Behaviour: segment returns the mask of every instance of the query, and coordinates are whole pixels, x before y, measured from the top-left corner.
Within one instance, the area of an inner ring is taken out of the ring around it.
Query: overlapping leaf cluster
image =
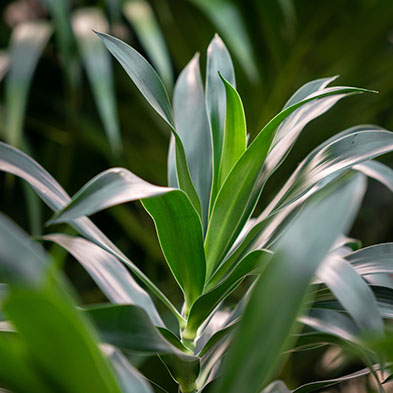
[[[207,51],[206,82],[202,82],[198,56],[194,57],[181,74],[175,86],[172,106],[161,78],[141,55],[125,43],[111,36],[99,34],[107,48],[117,59],[145,98],[170,127],[172,136],[168,159],[168,187],[150,184],[124,168],[112,168],[94,177],[71,199],[53,177],[28,156],[6,144],[0,144],[0,169],[23,178],[55,213],[50,223],[66,222],[79,231],[81,238],[52,233],[44,238],[63,246],[82,264],[112,304],[89,307],[78,312],[67,292],[67,285],[39,245],[26,241],[26,236],[5,218],[1,218],[1,264],[7,284],[4,288],[4,337],[0,336],[4,359],[24,367],[36,391],[57,391],[148,392],[153,390],[122,353],[129,351],[158,354],[183,393],[201,391],[221,374],[212,388],[216,392],[289,392],[282,382],[271,382],[284,353],[295,345],[294,333],[301,333],[297,345],[301,347],[332,343],[350,349],[369,369],[350,376],[306,385],[293,390],[297,392],[310,391],[374,371],[393,355],[387,349],[393,338],[385,333],[384,320],[392,317],[392,281],[389,275],[393,270],[392,247],[386,244],[353,251],[353,240],[346,237],[363,197],[366,176],[377,179],[393,191],[393,171],[372,159],[393,150],[393,133],[372,125],[357,126],[339,133],[312,151],[301,163],[277,195],[259,215],[253,215],[266,183],[288,154],[305,126],[346,96],[367,91],[360,88],[329,86],[335,78],[327,78],[309,82],[297,91],[278,114],[250,142],[241,98],[236,90],[234,70],[229,53],[219,37],[214,37]],[[164,257],[184,296],[184,304],[176,305],[86,217],[108,207],[138,199],[153,219]],[[177,317],[178,329],[171,331],[160,316],[149,294],[153,294]],[[233,309],[226,308],[226,299],[243,281],[249,289]],[[26,387],[8,371],[0,375],[4,386],[16,391],[27,392]],[[60,357],[63,372],[57,375],[53,367]],[[78,376],[86,368],[84,383]],[[102,342],[100,352],[96,341]]]

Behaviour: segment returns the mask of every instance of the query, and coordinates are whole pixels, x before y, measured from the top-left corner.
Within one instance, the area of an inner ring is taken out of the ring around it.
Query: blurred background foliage
[[[309,80],[339,74],[338,84],[357,86],[378,90],[379,94],[360,95],[343,101],[320,119],[315,120],[302,135],[285,163],[264,192],[263,202],[267,203],[300,161],[312,148],[342,129],[358,123],[374,123],[393,130],[393,5],[392,0],[154,0],[103,0],[99,1],[67,0],[1,0],[0,7],[0,139],[26,151],[51,172],[71,195],[90,178],[111,166],[125,166],[140,176],[156,184],[166,184],[166,166],[169,129],[145,102],[129,79],[98,40],[92,30],[108,32],[128,42],[150,60],[163,79],[169,91],[180,72],[196,52],[201,51],[201,68],[203,73],[206,55],[204,50],[217,31],[226,43],[234,59],[239,91],[244,103],[251,138],[276,114],[295,90]],[[138,203],[113,208],[94,217],[99,227],[173,299],[180,295],[171,280],[161,254],[150,219]],[[393,226],[393,202],[391,194],[371,180],[365,203],[352,234],[366,245],[392,240]],[[44,223],[51,215],[25,186],[9,176],[1,176],[1,208],[30,233],[39,234],[46,231]],[[55,254],[80,292],[84,302],[105,300],[80,266],[58,249],[54,248]],[[392,157],[383,157],[384,161],[392,167]],[[285,372],[290,373],[292,361]]]

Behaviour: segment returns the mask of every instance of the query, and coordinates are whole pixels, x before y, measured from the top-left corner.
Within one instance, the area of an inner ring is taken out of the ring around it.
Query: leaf
[[[267,385],[272,374],[276,368],[282,351],[286,349],[296,319],[301,309],[313,274],[340,233],[345,233],[354,217],[359,204],[359,199],[354,203],[353,198],[364,190],[364,182],[362,178],[357,177],[321,197],[313,199],[303,210],[277,243],[275,254],[254,288],[231,346],[231,351],[224,361],[222,377],[216,386],[216,393],[224,392],[229,393],[241,391],[243,386],[247,386],[248,393],[258,392],[263,387]],[[321,231],[315,231],[316,226],[321,228],[321,222],[324,236],[321,236]]]
[[[340,383],[357,378],[370,374],[371,372],[369,368],[365,368],[358,371],[341,377],[327,380],[319,381],[308,383],[297,388],[292,391],[292,393],[306,393],[316,391],[326,387],[333,386]],[[372,367],[375,371],[380,369],[380,365],[376,365]]]
[[[86,239],[59,234],[49,234],[42,239],[55,242],[68,251],[71,255],[75,257],[78,261],[87,271],[92,278],[111,302],[117,304],[134,304],[140,307],[146,311],[153,323],[157,326],[163,326],[163,323],[151,299],[140,287],[135,281],[124,266],[112,255],[95,244],[90,242]]]
[[[134,29],[137,36],[143,47],[163,80],[168,89],[173,87],[173,76],[170,56],[161,30],[150,4],[144,0],[126,0],[123,5],[123,13]]]
[[[266,387],[261,393],[290,393],[292,392],[288,389],[283,381],[278,380],[273,382]]]
[[[376,300],[371,290],[366,283],[358,274],[352,266],[344,259],[336,255],[332,255],[327,257],[323,264],[319,268],[316,275],[323,281],[356,322],[361,330],[366,333],[383,334],[384,328],[382,318],[379,312]]]
[[[48,224],[63,222],[86,215],[90,215],[96,212],[112,206],[126,202],[157,196],[174,190],[173,188],[161,187],[148,183],[131,172],[123,168],[111,168],[97,175],[82,187],[73,197],[69,204],[53,216]]]
[[[55,31],[55,36],[58,46],[61,60],[65,68],[67,80],[71,88],[76,88],[75,84],[77,83],[77,71],[79,71],[74,48],[75,44],[75,40],[71,25],[70,6],[69,2],[66,0],[40,0],[40,2],[46,6],[53,20]]]
[[[56,212],[70,202],[69,196],[57,182],[49,173],[30,157],[18,150],[6,144],[0,142],[0,170],[8,172],[20,177],[29,183],[42,200],[54,211]],[[87,218],[83,217],[73,221],[69,222],[79,233],[111,254],[130,268],[133,272],[174,314],[181,322],[182,318],[177,310],[159,289],[128,258],[118,250],[102,232]],[[150,298],[148,294],[140,287],[138,292],[145,293],[145,298]],[[139,286],[135,281],[133,286]],[[150,299],[152,307],[153,303]]]
[[[223,299],[224,299],[236,288],[247,275],[252,274],[254,269],[263,269],[269,261],[268,254],[271,254],[265,250],[256,250],[244,257],[228,276],[211,289],[198,298],[192,306],[185,331],[183,332],[183,336],[187,339],[194,339],[198,329],[209,315],[210,315]]]
[[[385,243],[381,244],[375,245],[358,250],[344,257],[351,264],[358,274],[365,275],[381,273],[388,273],[393,274],[393,243]]]
[[[6,141],[15,146],[21,146],[22,131],[24,126],[25,109],[32,78],[37,64],[42,51],[50,37],[52,30],[49,23],[45,21],[32,21],[18,24],[14,29],[12,33],[9,50],[9,68],[6,80],[6,99],[5,134],[4,136]]]
[[[166,260],[176,280],[183,291],[185,296],[184,312],[186,316],[191,306],[198,296],[202,293],[205,281],[206,267],[205,255],[203,245],[203,235],[201,223],[199,218],[187,196],[181,190],[176,190],[158,197],[143,200],[142,204],[154,220],[161,247]]]
[[[156,186],[146,182],[124,168],[112,168],[98,175],[90,181],[73,197],[72,201],[49,222],[53,223],[66,221],[90,214],[114,205],[143,198],[143,204],[154,220],[162,249],[169,266],[177,281],[185,294],[186,306],[189,307],[202,291],[205,280],[205,258],[204,254],[202,229],[200,220],[189,199],[182,190]],[[144,199],[156,197],[151,200]]]
[[[256,64],[248,33],[240,12],[234,4],[224,0],[217,0],[213,2],[206,0],[190,0],[203,10],[212,21],[215,26],[219,29],[233,52],[246,73],[250,80],[254,81],[258,79],[258,71],[255,65]]]
[[[183,145],[179,136],[175,130],[171,107],[167,93],[163,84],[158,75],[148,62],[136,51],[130,46],[118,39],[107,34],[97,33],[104,43],[107,48],[119,62],[140,91],[149,103],[163,119],[167,122],[170,127],[175,140],[177,178],[180,188],[186,192],[192,202],[194,207],[201,217],[201,208],[199,199],[191,178]]]
[[[10,319],[21,336],[29,351],[29,355],[37,366],[51,380],[58,386],[61,391],[73,393],[91,391],[106,393],[120,393],[119,388],[109,367],[99,350],[96,343],[94,331],[87,321],[78,313],[70,298],[65,291],[66,287],[60,277],[48,275],[48,257],[43,250],[37,244],[33,245],[27,235],[18,228],[10,220],[0,215],[0,238],[2,243],[6,243],[7,247],[1,246],[0,267],[6,269],[10,291],[9,295],[4,304],[3,310]],[[21,270],[21,266],[26,264],[27,260],[35,269],[34,275]]]
[[[363,162],[360,164],[354,166],[353,169],[358,171],[378,181],[387,187],[391,191],[393,192],[393,170],[388,166],[377,161],[369,161],[367,162]]]
[[[105,304],[103,305],[95,305],[85,308],[85,312],[94,323],[103,342],[107,343],[122,349],[146,353],[171,353],[184,355],[161,335],[158,329],[153,325],[149,316],[143,309],[137,306],[129,305],[113,305]]]
[[[264,162],[270,148],[276,129],[284,119],[301,106],[314,100],[327,99],[330,95],[347,94],[363,91],[356,88],[332,87],[316,93],[312,96],[285,109],[273,118],[261,131],[238,161],[226,179],[218,194],[211,213],[211,217],[206,235],[205,247],[207,262],[207,276],[209,276],[228,251],[239,234],[241,229],[253,210],[262,190],[261,186],[258,182],[258,178],[262,172]]]
[[[220,79],[218,72],[235,88],[235,76],[232,61],[228,51],[220,37],[216,34],[210,43],[207,52],[206,79],[206,104],[208,116],[210,124],[212,138],[213,158],[213,179],[211,195],[210,212],[218,191],[219,168],[220,164],[225,131],[226,101],[225,87]]]
[[[245,114],[241,99],[235,88],[233,88],[231,84],[220,74],[220,76],[225,86],[226,98],[226,112],[224,133],[221,160],[219,171],[218,189],[220,188],[227,176],[246,149],[247,141],[247,132]]]
[[[23,346],[21,341],[17,337],[0,335],[0,363],[2,366],[0,369],[0,385],[21,393],[51,393],[53,390],[45,382],[42,377],[32,366],[26,350]]]
[[[202,217],[205,229],[207,225],[210,193],[212,178],[212,153],[210,129],[206,109],[205,98],[199,65],[199,54],[196,54],[181,73],[176,83],[174,91],[174,113],[176,129],[182,141],[190,170],[190,173],[201,203],[202,209]],[[174,149],[172,148],[169,153],[169,179],[174,179],[176,175]],[[170,180],[169,184],[176,187],[177,183]]]
[[[92,30],[94,28],[104,31],[108,29],[107,21],[102,13],[97,8],[81,8],[74,12],[72,19],[73,28],[81,56],[96,103],[102,121],[110,144],[113,152],[119,153],[122,148],[118,119],[116,111],[116,103],[114,90],[113,77],[110,55]]]
[[[120,385],[122,389],[122,393],[153,393],[152,389],[142,374],[140,374],[138,370],[134,368],[123,354],[118,350],[105,344],[104,351],[106,354],[108,359],[111,363]]]
[[[393,150],[393,133],[373,126],[361,125],[346,130],[323,143],[306,157],[273,200],[257,219],[253,227],[241,246],[250,249],[248,245],[253,242],[252,248],[266,247],[286,216],[297,206],[316,192],[326,186],[355,165]],[[272,221],[268,221],[268,226],[264,221],[272,217]]]

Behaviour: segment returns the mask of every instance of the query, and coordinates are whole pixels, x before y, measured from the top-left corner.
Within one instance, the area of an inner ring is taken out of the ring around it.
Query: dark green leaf
[[[218,190],[224,182],[227,176],[246,149],[247,141],[247,132],[245,114],[241,99],[235,88],[228,82],[225,79],[220,72],[220,76],[225,86],[226,98],[226,112],[223,142],[220,166],[219,171]]]

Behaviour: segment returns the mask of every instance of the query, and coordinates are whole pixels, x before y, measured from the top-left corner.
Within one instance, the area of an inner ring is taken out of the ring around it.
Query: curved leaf
[[[196,211],[201,215],[201,208],[199,198],[192,181],[183,145],[181,139],[175,130],[175,127],[172,115],[171,107],[167,93],[163,84],[158,75],[148,62],[135,50],[130,46],[118,39],[107,34],[97,33],[104,43],[107,48],[119,62],[148,102],[169,125],[175,139],[176,162],[177,178],[180,188],[184,190],[190,198]]]
[[[73,197],[72,202],[56,215],[51,223],[68,221],[77,217],[87,215],[117,204],[144,198],[143,204],[154,220],[162,249],[169,266],[177,281],[185,294],[186,306],[189,307],[202,291],[205,280],[205,258],[204,254],[202,229],[200,220],[188,197],[181,190],[156,186],[146,182],[130,172],[121,168],[112,168],[98,175],[90,181]]]
[[[358,274],[364,275],[382,273],[388,273],[393,274],[393,243],[385,243],[381,244],[375,245],[358,250],[344,257],[351,264]]]
[[[96,212],[115,205],[123,203],[156,196],[175,190],[176,189],[157,186],[147,182],[137,176],[131,172],[123,168],[111,168],[97,175],[82,187],[72,198],[71,202],[65,207],[53,216],[53,217],[47,224],[51,224],[68,221],[86,215],[90,215]]]
[[[354,196],[364,191],[364,180],[356,177],[323,197],[316,198],[306,206],[276,245],[277,250],[268,266],[257,282],[252,293],[232,344],[231,351],[224,361],[223,374],[216,387],[216,393],[224,392],[229,393],[242,391],[245,385],[249,393],[257,392],[268,383],[282,352],[287,346],[296,318],[300,311],[312,277],[336,238],[348,228],[355,215],[358,205],[353,203]],[[320,232],[314,229],[321,226],[322,222],[324,236],[320,236]]]
[[[97,245],[82,238],[72,237],[61,234],[49,234],[42,239],[55,242],[65,249],[79,261],[109,300],[116,304],[134,304],[141,307],[146,310],[153,323],[157,326],[163,326],[163,323],[150,297],[146,296],[146,292],[142,291],[140,287],[131,276],[125,267],[112,255]]]
[[[83,309],[94,323],[102,340],[106,343],[110,344],[122,349],[146,353],[171,353],[184,355],[161,335],[159,331],[152,323],[147,313],[141,307],[130,305],[113,305],[105,304],[90,306]]]
[[[389,190],[393,192],[393,170],[389,167],[377,161],[368,161],[354,166],[353,169],[359,171],[367,176],[376,180],[386,186]]]
[[[20,177],[29,183],[42,200],[54,211],[58,211],[70,202],[69,196],[51,175],[34,160],[22,152],[6,144],[0,142],[0,170],[8,172]],[[159,299],[169,308],[181,322],[183,318],[172,304],[147,276],[123,254],[116,247],[86,216],[69,222],[78,232],[113,255],[130,268],[143,283],[154,292]],[[144,293],[153,307],[153,303],[146,291],[139,287],[139,292]],[[137,287],[138,285],[134,280],[134,286]],[[120,261],[116,264],[120,265]]]
[[[371,290],[367,284],[350,264],[344,259],[336,255],[332,255],[327,258],[317,271],[317,275],[327,286],[356,322],[361,330],[367,333],[382,334],[384,330],[382,318],[378,308],[377,302]]]
[[[142,0],[126,0],[123,5],[123,13],[134,29],[139,40],[168,88],[173,88],[173,76],[169,52],[165,43],[164,37],[161,31],[153,11],[148,1]]]

